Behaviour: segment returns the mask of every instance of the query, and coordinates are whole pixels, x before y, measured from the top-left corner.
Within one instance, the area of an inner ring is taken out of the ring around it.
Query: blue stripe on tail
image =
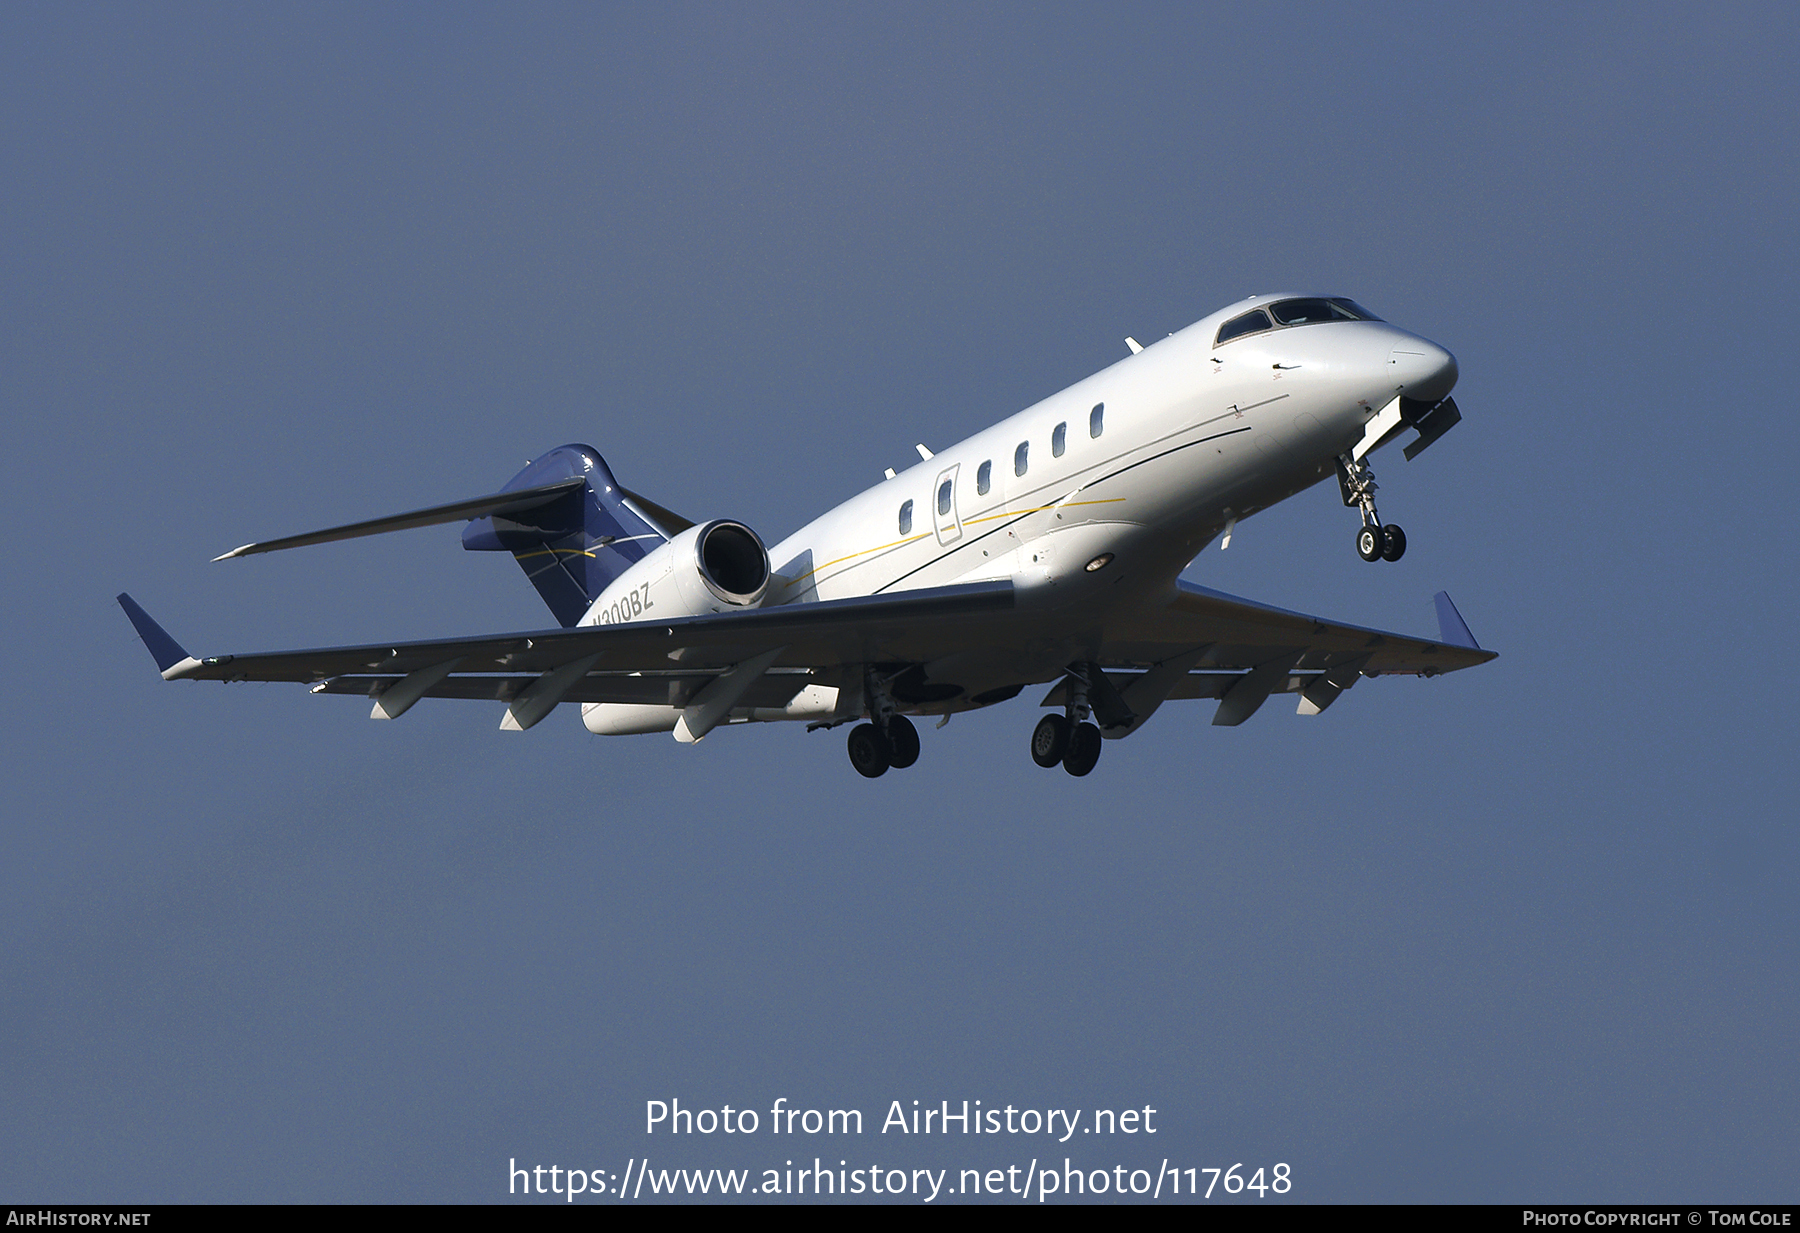
[[[534,487],[577,475],[587,478],[587,485],[542,506],[510,516],[497,515],[472,521],[463,533],[463,546],[470,551],[511,551],[560,624],[571,628],[612,581],[666,540],[664,534],[624,504],[621,491],[604,460],[592,446],[571,444],[557,447],[532,462],[510,480],[501,491]]]

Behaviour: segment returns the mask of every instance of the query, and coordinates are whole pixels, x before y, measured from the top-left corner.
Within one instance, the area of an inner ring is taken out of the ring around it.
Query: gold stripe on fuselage
[[[932,536],[935,532],[926,532],[848,554],[817,566],[791,580],[783,590],[790,590],[826,569],[867,556],[884,552]],[[1055,509],[1123,502],[1127,498],[1109,498],[1084,501],[1059,501],[1046,505],[970,518],[963,521],[960,525],[967,526],[998,520],[1023,518],[1035,513]],[[955,551],[959,546],[946,548],[944,557]]]

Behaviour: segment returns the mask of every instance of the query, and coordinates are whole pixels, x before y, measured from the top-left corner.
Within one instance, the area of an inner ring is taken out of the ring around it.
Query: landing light
[[[1085,571],[1089,573],[1097,572],[1111,563],[1114,558],[1114,554],[1109,552],[1096,557],[1085,565]]]

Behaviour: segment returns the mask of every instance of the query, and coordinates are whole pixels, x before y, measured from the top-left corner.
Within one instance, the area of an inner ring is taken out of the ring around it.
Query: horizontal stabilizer
[[[586,485],[586,477],[577,476],[534,487],[491,494],[393,516],[365,521],[324,530],[241,546],[213,559],[217,561],[261,553],[458,521],[468,521],[495,514],[510,515],[537,508]]]
[[[1440,591],[1433,597],[1440,629],[1440,638],[1446,644],[1476,650],[1480,648],[1447,593]]]
[[[637,492],[620,487],[621,494],[639,508],[641,512],[657,523],[667,538],[672,538],[696,524],[692,521],[643,496]]]

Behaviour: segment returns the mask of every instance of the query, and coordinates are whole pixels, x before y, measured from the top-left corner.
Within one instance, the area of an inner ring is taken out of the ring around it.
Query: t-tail
[[[690,523],[620,488],[598,451],[587,445],[573,444],[558,447],[530,463],[507,483],[501,492],[541,491],[554,485],[580,479],[545,503],[496,513],[471,522],[461,537],[466,550],[511,552],[561,625],[574,627],[613,580]]]
[[[549,451],[518,472],[499,492],[417,511],[239,547],[221,556],[219,560],[454,521],[469,521],[462,542],[469,551],[510,551],[562,626],[573,627],[614,580],[668,540],[694,524],[619,486],[599,453],[591,446],[571,443]]]

